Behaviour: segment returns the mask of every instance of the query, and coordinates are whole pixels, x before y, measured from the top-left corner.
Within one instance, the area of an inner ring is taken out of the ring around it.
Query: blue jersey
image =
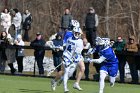
[[[73,32],[71,31],[66,31],[66,32],[63,38],[63,43],[66,43],[68,38],[72,37],[73,36]]]
[[[101,63],[101,67],[100,70],[102,70],[106,71],[109,75],[110,76],[115,77],[117,75],[118,69],[118,60],[112,48],[110,47],[106,48],[102,50],[99,50],[100,57],[101,56],[102,56],[106,58],[106,60],[105,61]]]
[[[118,65],[118,60],[112,48],[109,47],[109,48],[102,50],[98,53],[100,53],[100,56],[103,56],[107,59],[103,62],[108,65],[112,64],[116,64],[117,63]]]

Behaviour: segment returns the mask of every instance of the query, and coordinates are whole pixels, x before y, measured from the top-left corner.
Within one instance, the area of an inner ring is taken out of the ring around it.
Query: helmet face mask
[[[106,48],[106,47],[110,46],[110,39],[108,38],[103,38],[97,37],[96,40],[96,45],[102,47],[100,48],[101,50]]]
[[[101,39],[103,38],[97,37],[96,40],[96,44],[97,46],[102,45],[104,45],[105,42]]]
[[[73,28],[74,37],[77,39],[81,37],[82,30],[80,29],[82,28],[76,27]]]
[[[77,39],[81,37],[81,33],[77,32],[74,32],[74,37]]]

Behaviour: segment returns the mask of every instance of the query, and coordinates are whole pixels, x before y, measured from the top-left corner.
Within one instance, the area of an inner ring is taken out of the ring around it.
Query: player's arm
[[[98,63],[99,64],[105,61],[107,59],[103,56],[99,56],[101,57],[98,59],[91,59],[90,62]]]
[[[91,55],[91,54],[95,53],[96,49],[97,48],[90,48],[87,53],[87,55]]]

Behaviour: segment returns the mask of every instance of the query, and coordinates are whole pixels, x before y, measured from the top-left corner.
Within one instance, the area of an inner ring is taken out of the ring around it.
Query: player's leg
[[[56,70],[56,74],[54,79],[52,79],[51,83],[51,87],[53,91],[55,91],[57,84],[57,82],[60,78],[62,73],[61,68],[61,66],[59,66]],[[59,57],[53,55],[54,65],[56,68],[60,63],[61,65],[61,61]]]
[[[64,85],[64,91],[67,92],[69,91],[67,87],[67,83],[68,79],[72,76],[76,68],[76,64],[74,63],[69,66],[70,67],[65,68],[65,71],[63,79],[64,83],[63,81]]]
[[[100,70],[100,75],[99,88],[99,93],[103,93],[103,92],[105,85],[105,79],[107,75],[107,72],[103,70]]]
[[[63,76],[63,71],[61,70],[61,66],[60,66],[55,70],[57,70],[55,79],[56,83],[60,78],[61,80],[61,76]],[[56,67],[61,64],[62,60],[61,61],[61,57],[56,57],[55,61],[56,59],[56,63],[54,63],[55,67]]]
[[[69,78],[68,74],[69,74],[70,67],[65,67],[64,70],[63,82],[64,88],[64,92],[68,92],[69,91],[67,86],[67,82]]]
[[[110,86],[113,87],[114,86],[116,77],[114,77],[110,76]]]
[[[56,76],[53,80],[52,78],[51,85],[51,87],[54,92],[56,88],[56,86],[60,86],[60,84],[61,84],[63,80],[63,76],[64,72],[63,71],[59,71],[61,72],[57,72],[62,74],[60,76]]]
[[[113,64],[112,67],[109,68],[109,72],[108,73],[110,77],[110,86],[113,87],[115,82],[116,77],[118,70],[118,64]]]
[[[67,82],[69,78],[68,76],[70,67],[71,63],[70,65],[71,61],[72,60],[70,60],[66,57],[65,56],[63,57],[64,63],[64,74],[62,78],[60,79],[63,79],[64,91],[64,92],[68,92],[69,91],[67,87]]]
[[[57,81],[56,83],[55,79],[52,79],[51,82],[51,88],[54,92],[56,89]]]
[[[55,90],[57,85],[60,86],[60,84],[61,84],[63,80],[63,76],[64,72],[63,71],[59,71],[59,73],[58,71],[54,79],[52,79],[51,83],[51,87],[54,92]]]
[[[63,78],[64,74],[63,70],[60,78],[57,83],[57,86],[60,86],[63,81],[64,76]]]
[[[79,83],[83,75],[85,70],[85,66],[83,61],[81,61],[79,62],[78,63],[79,70],[78,75],[76,81],[73,86],[73,88],[80,90],[84,90],[79,86]]]
[[[72,77],[73,74],[76,69],[77,65],[78,64],[74,63],[70,65],[70,67],[68,75],[69,78]]]
[[[54,92],[56,90],[57,82],[60,78],[60,76],[57,76],[57,73],[55,77],[56,78],[52,79],[51,83],[51,87]],[[60,72],[56,72],[58,73]]]

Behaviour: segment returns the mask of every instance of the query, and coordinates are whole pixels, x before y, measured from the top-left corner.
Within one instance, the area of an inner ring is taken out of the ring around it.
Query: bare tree
[[[107,36],[113,39],[114,39],[119,35],[124,36],[122,37],[126,38],[130,35],[135,35],[138,41],[139,41],[140,35],[140,0],[82,0],[82,3],[81,0],[1,0],[0,7],[1,11],[2,10],[7,6],[9,8],[17,8],[23,13],[25,9],[29,9],[33,17],[32,29],[31,30],[29,33],[32,40],[34,38],[35,34],[37,31],[41,31],[44,35],[44,38],[48,39],[50,35],[54,34],[55,33],[59,30],[61,16],[63,15],[63,12],[65,8],[70,8],[72,13],[73,17],[81,23],[81,28],[84,24],[84,22],[85,16],[87,12],[88,7],[92,6],[94,7],[96,12],[99,16],[99,25],[97,31],[99,36]]]
[[[106,33],[108,38],[110,36],[109,31],[109,9],[110,5],[109,7],[110,0],[107,0],[106,3]]]

